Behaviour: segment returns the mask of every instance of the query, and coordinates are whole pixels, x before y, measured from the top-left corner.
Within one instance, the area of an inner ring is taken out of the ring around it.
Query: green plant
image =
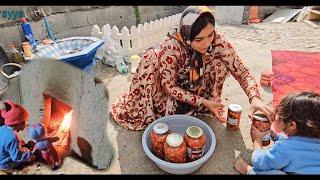
[[[139,6],[133,6],[134,10],[134,14],[136,19],[136,25],[137,27],[139,23],[140,25],[141,21],[142,23],[140,13],[138,7]]]

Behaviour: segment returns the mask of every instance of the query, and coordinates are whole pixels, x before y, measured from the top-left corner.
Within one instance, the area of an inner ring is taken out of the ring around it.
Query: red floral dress
[[[201,98],[211,99],[217,102],[221,102],[221,97],[223,84],[229,72],[232,74],[235,79],[239,82],[249,99],[254,96],[260,96],[257,84],[253,76],[244,65],[241,60],[235,52],[234,48],[217,33],[213,42],[214,50],[210,54],[208,53],[203,56],[203,72],[201,76],[201,86],[196,94],[182,88],[185,80],[189,78],[189,66],[190,57],[188,52],[181,43],[176,40],[173,36],[167,36],[165,40],[160,46],[160,50],[150,49],[145,53],[137,69],[137,73],[134,76],[129,91],[120,97],[118,102],[111,105],[111,113],[115,121],[126,129],[135,130],[140,130],[144,129],[155,120],[161,117],[168,115],[177,114],[180,107],[188,105],[192,107],[191,115],[201,115],[214,116],[211,112],[201,105]]]

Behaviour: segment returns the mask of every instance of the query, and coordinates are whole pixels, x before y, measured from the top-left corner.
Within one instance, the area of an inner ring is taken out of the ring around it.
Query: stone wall
[[[129,28],[133,25],[158,19],[182,12],[186,6],[0,6],[0,44],[7,50],[8,43],[12,42],[18,46],[24,40],[22,31],[20,25],[21,12],[30,19],[31,26],[36,39],[41,40],[48,37],[43,18],[37,15],[36,11],[42,7],[51,25],[52,30],[56,37],[57,38],[63,38],[73,36],[89,36],[93,25],[97,24],[101,27],[108,23],[112,26],[114,25],[121,29],[124,25]]]

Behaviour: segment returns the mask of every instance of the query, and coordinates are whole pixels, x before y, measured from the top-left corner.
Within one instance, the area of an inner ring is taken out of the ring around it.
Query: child
[[[61,161],[57,152],[52,143],[60,139],[57,137],[46,137],[46,130],[43,124],[39,123],[37,123],[28,128],[29,136],[29,137],[35,141],[33,152],[37,151],[35,150],[40,150],[42,158],[53,170],[56,169],[61,166]]]
[[[275,142],[269,149],[261,149],[261,139],[266,133],[258,131],[253,125],[252,127],[251,134],[254,146],[254,151],[252,155],[252,166],[249,165],[240,158],[235,162],[235,169],[239,171],[242,174],[320,174],[320,120],[319,116],[320,110],[320,94],[309,92],[301,92],[294,94],[289,94],[283,99],[275,110],[272,125],[277,132],[283,132],[278,134],[271,132],[271,135]]]
[[[22,131],[27,126],[28,114],[27,110],[20,105],[16,104],[9,100],[5,101],[2,109],[1,110],[1,115],[4,120],[4,125],[0,127],[0,169],[6,170],[10,170],[19,166],[26,162],[34,161],[35,158],[28,148],[22,147],[24,144],[23,140],[20,137],[17,132]]]

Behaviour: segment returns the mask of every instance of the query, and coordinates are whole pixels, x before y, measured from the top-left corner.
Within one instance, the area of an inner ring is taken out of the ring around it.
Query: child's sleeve
[[[260,148],[254,151],[252,155],[252,165],[255,169],[264,171],[267,170],[279,170],[287,166],[290,162],[288,159],[284,148],[281,147],[281,143],[276,143],[269,149],[262,149]]]
[[[287,136],[286,135],[282,133],[278,133],[274,138],[271,137],[274,142],[280,140],[287,139]]]
[[[11,161],[17,162],[17,163],[30,161],[30,158],[32,153],[29,151],[22,151],[25,150],[21,148],[20,150],[19,145],[19,141],[16,139],[12,139],[10,140],[9,140],[6,146],[6,151],[9,152],[10,158],[13,160]]]

